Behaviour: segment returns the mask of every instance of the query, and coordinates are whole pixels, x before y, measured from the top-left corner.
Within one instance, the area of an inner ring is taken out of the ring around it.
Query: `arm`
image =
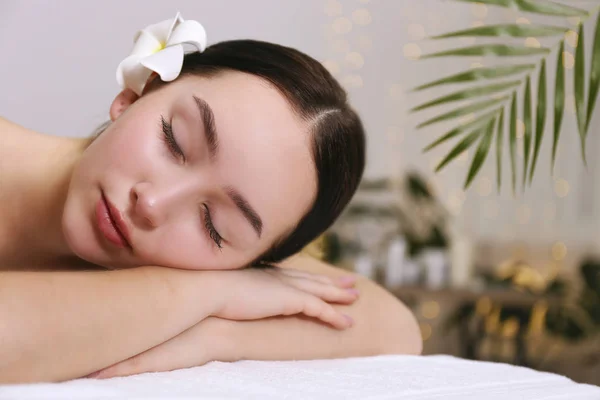
[[[146,267],[119,271],[70,272],[0,272],[0,383],[17,382],[30,382],[42,380],[63,380],[89,373],[123,358],[141,352],[178,334],[209,315],[214,305],[207,301],[201,302],[194,298],[189,273],[161,268]],[[201,281],[195,281],[196,290],[209,294],[211,285],[202,285]]]
[[[285,360],[352,357],[385,354],[421,354],[422,344],[420,331],[413,315],[404,304],[375,283],[359,276],[355,286],[360,292],[359,300],[350,305],[335,305],[337,309],[351,316],[355,322],[352,328],[344,331],[336,331],[316,321],[297,316],[251,321],[231,321],[215,320],[207,328],[208,334],[220,334],[221,330],[229,340],[220,342],[226,359]],[[349,274],[347,272],[306,256],[299,255],[283,263],[282,267],[295,269],[335,277]]]
[[[118,271],[72,272],[0,272],[0,382],[33,382],[43,380],[62,380],[83,376],[154,347],[175,337],[209,316],[238,320],[247,320],[302,313],[318,318],[340,329],[348,327],[347,319],[326,302],[352,303],[356,296],[341,286],[295,277],[291,272],[282,269],[222,271],[188,271],[156,267],[145,267]]]
[[[244,359],[261,360],[293,360],[355,357],[385,354],[420,354],[422,349],[421,335],[413,315],[400,301],[371,281],[358,277],[355,287],[360,291],[360,298],[351,305],[333,305],[336,309],[351,316],[355,322],[351,328],[343,331],[337,331],[315,320],[299,316],[275,317],[250,321],[235,321],[212,317],[207,318],[180,335],[150,350],[118,363],[99,372],[96,377],[105,378],[157,371],[165,371],[202,365],[211,361],[235,361]],[[282,267],[333,277],[348,276],[347,272],[305,256],[297,256],[283,263]]]

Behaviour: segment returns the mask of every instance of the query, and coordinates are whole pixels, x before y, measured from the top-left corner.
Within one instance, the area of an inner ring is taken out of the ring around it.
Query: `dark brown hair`
[[[181,75],[209,76],[229,70],[252,74],[268,81],[284,95],[296,113],[310,125],[313,139],[312,153],[317,173],[317,194],[313,204],[291,233],[283,237],[255,261],[253,265],[275,263],[295,254],[330,227],[353,196],[362,177],[365,163],[365,137],[361,120],[353,109],[349,106],[346,93],[335,79],[318,61],[292,48],[266,42],[250,40],[232,40],[218,43],[208,47],[201,53],[192,53],[185,56]],[[153,79],[145,90],[150,91],[165,84],[159,79]]]

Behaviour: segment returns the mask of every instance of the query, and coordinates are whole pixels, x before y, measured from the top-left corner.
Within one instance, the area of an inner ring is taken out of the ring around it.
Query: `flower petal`
[[[137,95],[141,96],[145,85],[152,72],[141,64],[138,56],[134,55],[128,57],[120,63],[117,69],[117,81],[123,89],[128,88],[132,89]]]
[[[165,46],[171,34],[176,27],[180,23],[184,21],[178,12],[175,18],[168,19],[148,26],[141,31],[146,31],[153,35],[163,46]],[[135,39],[137,41],[137,35]]]
[[[147,68],[159,74],[162,80],[166,82],[174,80],[179,74],[183,65],[184,54],[182,45],[175,45],[166,48],[154,54],[140,60],[140,63]]]
[[[194,45],[201,52],[205,50],[207,39],[206,32],[203,26],[199,22],[192,20],[186,20],[177,26],[169,38],[167,46],[186,43]]]
[[[138,33],[131,55],[136,55],[142,57],[152,54],[162,49],[163,45],[153,34],[148,31],[144,30]]]

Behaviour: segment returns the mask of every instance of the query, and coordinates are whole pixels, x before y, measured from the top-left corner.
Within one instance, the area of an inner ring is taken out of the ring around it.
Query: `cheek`
[[[109,130],[103,133],[90,147],[90,157],[91,165],[103,170],[111,170],[115,168],[126,171],[144,170],[149,172],[156,163],[157,157],[161,155],[159,149],[160,144],[157,128],[154,124],[142,124],[128,123],[130,124],[115,125]]]
[[[223,249],[218,249],[207,237],[203,230],[201,220],[195,221],[189,219],[184,222],[180,221],[169,226],[163,226],[160,230],[149,233],[143,240],[144,246],[139,249],[138,255],[141,261],[141,265],[167,265],[172,268],[191,270],[227,270],[241,268],[250,262],[259,255],[256,248],[243,250],[224,245]]]

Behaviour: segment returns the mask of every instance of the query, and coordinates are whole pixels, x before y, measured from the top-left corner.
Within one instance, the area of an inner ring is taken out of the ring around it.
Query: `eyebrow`
[[[235,189],[231,187],[226,187],[225,190],[230,198],[236,205],[240,210],[251,225],[257,234],[260,239],[260,237],[262,232],[263,224],[262,220],[255,210],[251,206],[245,198]]]
[[[215,158],[217,153],[218,147],[218,138],[214,114],[211,108],[206,101],[196,96],[193,96],[195,102],[199,110],[201,117],[202,122],[204,126],[204,133],[208,144],[209,152],[211,158]]]

